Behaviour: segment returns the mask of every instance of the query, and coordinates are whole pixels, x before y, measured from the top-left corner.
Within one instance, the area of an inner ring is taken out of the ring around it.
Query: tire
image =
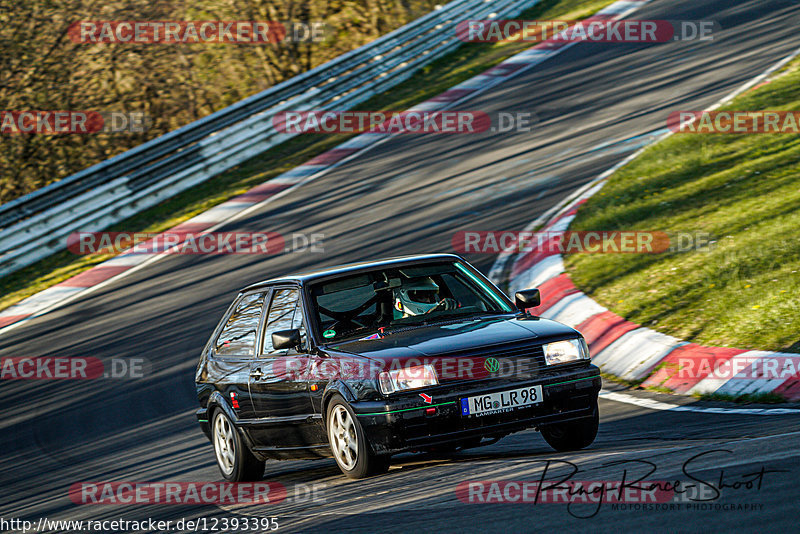
[[[594,414],[590,417],[567,422],[544,426],[541,429],[541,433],[546,442],[555,450],[561,452],[580,450],[586,448],[594,442],[599,428],[599,411],[595,404]]]
[[[329,403],[326,413],[326,429],[332,454],[343,474],[349,478],[358,479],[385,472],[389,469],[390,456],[378,456],[374,454],[361,425],[352,409],[343,398],[337,395]]]
[[[265,462],[257,459],[249,449],[230,419],[223,410],[217,409],[213,415],[211,431],[217,465],[223,477],[230,482],[256,481],[263,478]]]

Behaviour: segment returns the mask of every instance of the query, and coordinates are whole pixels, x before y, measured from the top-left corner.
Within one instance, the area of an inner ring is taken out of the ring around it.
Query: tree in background
[[[430,11],[437,2],[428,0],[110,0],[0,0],[0,110],[61,110],[143,112],[153,120],[145,132],[83,135],[48,135],[0,134],[0,202],[5,202],[71,174],[202,117],[362,45]],[[264,44],[77,44],[69,38],[68,29],[73,22],[89,20],[229,20],[324,22],[327,29],[322,43],[288,41]]]

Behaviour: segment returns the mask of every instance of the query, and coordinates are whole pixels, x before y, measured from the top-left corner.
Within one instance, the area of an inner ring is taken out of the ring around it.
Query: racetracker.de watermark
[[[195,232],[169,231],[161,233],[133,232],[74,232],[67,237],[67,247],[70,252],[80,255],[117,254],[124,252],[131,254],[180,254],[203,255],[245,254],[261,254],[270,255],[284,253],[324,253],[324,233],[295,233],[285,236],[275,232]]]
[[[138,379],[150,374],[151,368],[150,362],[143,358],[113,358],[105,361],[94,357],[60,357],[43,356],[39,357],[9,357],[0,359],[0,380],[53,380]]]
[[[24,110],[5,110],[0,112],[0,134],[5,135],[27,134],[52,135],[78,134],[125,133],[143,133],[152,125],[152,119],[142,112],[100,111],[62,111]]]
[[[684,357],[679,357],[677,362],[671,362],[663,364],[663,370],[670,378],[689,379],[709,379],[732,380],[738,379],[749,380],[757,379],[778,380],[800,379],[800,356],[756,356],[738,355],[731,357],[712,357],[708,356]]]
[[[652,254],[669,252],[708,251],[712,249],[715,243],[710,234],[703,232],[668,233],[663,231],[563,231],[559,232],[503,231],[459,231],[452,236],[452,248],[459,253],[466,254],[481,253],[496,254],[502,252],[516,252],[523,253],[534,252],[551,254],[612,253]]]
[[[456,36],[463,42],[480,43],[517,41],[528,42],[583,42],[606,43],[664,43],[674,41],[713,41],[713,34],[718,28],[718,24],[713,21],[626,20],[598,20],[578,21],[556,20],[489,20],[464,20],[456,26]]]
[[[528,379],[536,377],[547,366],[543,361],[544,356],[529,355],[512,358],[507,357],[479,356],[407,358],[394,358],[380,362],[363,358],[342,356],[332,356],[323,360],[301,354],[275,358],[269,363],[271,374],[286,380],[317,381],[372,379],[382,372],[394,372],[399,380],[412,380],[426,377],[428,372],[425,367],[432,368],[439,382],[450,381],[500,379]],[[361,340],[379,340],[392,334],[384,328],[377,327],[375,333],[365,335]]]
[[[248,44],[272,44],[284,42],[321,42],[325,40],[328,26],[322,21],[301,22],[297,21],[282,22],[278,21],[226,21],[220,20],[180,21],[118,20],[116,21],[78,21],[69,26],[68,35],[72,42],[80,44]]]
[[[473,504],[512,503],[516,504],[625,503],[663,503],[673,500],[674,491],[669,482],[661,481],[647,481],[635,482],[600,480],[588,481],[566,481],[560,482],[488,480],[481,481],[466,481],[459,483],[456,489],[456,497],[465,504]]]
[[[472,134],[488,131],[491,127],[491,119],[487,113],[480,111],[336,111],[311,110],[309,111],[291,111],[281,112],[272,117],[273,125],[277,131],[284,133],[350,134],[367,132],[392,134],[396,133],[417,134]]]
[[[219,482],[150,482],[117,481],[113,482],[76,482],[69,488],[69,498],[75,504],[92,504],[141,505],[164,504],[184,505],[191,504],[276,504],[284,501],[287,496],[286,487],[276,482],[233,483]]]
[[[800,111],[677,111],[670,114],[667,120],[667,127],[675,133],[684,134],[800,134]]]
[[[288,487],[278,482],[269,482],[235,483],[211,481],[169,481],[151,482],[129,481],[87,481],[73,483],[69,489],[69,498],[74,504],[111,505],[186,505],[199,504],[203,505],[254,504],[276,504],[284,502],[301,503],[326,503],[325,484],[311,484],[295,483]]]

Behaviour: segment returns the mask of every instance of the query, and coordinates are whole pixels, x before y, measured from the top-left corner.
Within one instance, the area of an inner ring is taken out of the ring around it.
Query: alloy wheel
[[[226,476],[233,472],[235,465],[235,447],[234,430],[228,418],[221,414],[215,418],[214,433],[214,442],[216,455],[219,466]]]
[[[329,423],[329,432],[330,440],[333,452],[337,460],[343,468],[348,471],[354,469],[358,460],[358,438],[354,422],[349,412],[341,405],[337,405],[332,412]]]

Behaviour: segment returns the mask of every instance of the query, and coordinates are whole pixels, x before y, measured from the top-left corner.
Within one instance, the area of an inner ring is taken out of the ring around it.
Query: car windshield
[[[364,337],[380,337],[398,329],[474,315],[513,313],[513,308],[463,265],[457,262],[394,267],[359,273],[312,285],[310,290],[321,338],[331,341]]]

